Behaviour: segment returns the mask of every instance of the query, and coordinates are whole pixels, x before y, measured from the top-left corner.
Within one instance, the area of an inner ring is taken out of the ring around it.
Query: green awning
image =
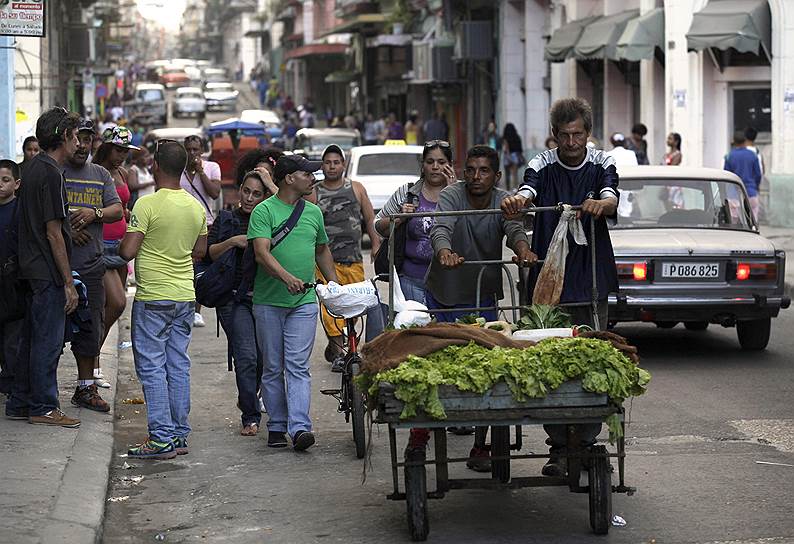
[[[699,51],[711,48],[722,50],[733,48],[740,52],[751,52],[760,56],[763,50],[769,57],[771,50],[771,15],[767,0],[711,0],[703,10],[694,14],[692,24],[687,34],[688,50]]]
[[[624,30],[616,45],[616,59],[622,59],[630,61],[639,61],[645,59],[653,59],[657,47],[664,50],[664,27],[665,21],[664,8],[657,8],[637,18],[628,21]]]
[[[355,80],[359,77],[359,73],[352,71],[335,71],[328,74],[324,79],[324,83],[348,83]]]
[[[556,30],[549,41],[544,50],[544,59],[551,62],[563,62],[570,57],[573,50],[581,36],[585,26],[595,21],[601,17],[594,16],[586,18],[572,21]]]
[[[639,10],[630,10],[604,17],[586,26],[574,49],[573,56],[578,59],[616,59],[616,45],[629,21],[639,16]]]

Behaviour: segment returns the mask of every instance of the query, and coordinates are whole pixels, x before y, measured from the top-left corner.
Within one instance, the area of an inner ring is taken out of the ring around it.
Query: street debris
[[[121,496],[117,497],[111,497],[106,500],[109,502],[120,502],[125,501],[129,499],[129,496]]]
[[[125,461],[121,467],[124,470],[129,470],[137,467],[137,465],[129,464],[129,463]]]
[[[127,482],[133,485],[136,485],[140,483],[144,478],[144,476],[140,475],[142,476],[122,477],[121,480],[123,482]]]
[[[762,461],[755,461],[756,464],[766,465],[779,466],[790,467],[794,467],[794,464],[790,464],[774,462]]]
[[[164,541],[166,540],[166,536],[165,533],[157,533],[159,534],[155,535],[155,540],[160,541]]]
[[[128,404],[141,405],[145,404],[145,400],[142,398],[127,398],[122,400],[122,404]]]
[[[120,351],[124,351],[129,349],[132,347],[132,343],[128,341],[123,341],[118,344],[118,348]]]
[[[625,519],[618,515],[613,515],[611,522],[612,526],[619,527],[624,527],[628,524],[627,523]]]

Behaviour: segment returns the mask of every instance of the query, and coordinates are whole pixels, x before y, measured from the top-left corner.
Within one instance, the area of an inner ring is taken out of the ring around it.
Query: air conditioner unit
[[[454,47],[450,45],[440,45],[433,41],[412,43],[414,77],[413,83],[417,84],[455,81],[457,78],[456,65],[453,60]]]
[[[472,60],[493,60],[494,54],[493,43],[494,39],[491,21],[463,21],[458,24],[456,36],[455,53],[455,57],[459,59]]]

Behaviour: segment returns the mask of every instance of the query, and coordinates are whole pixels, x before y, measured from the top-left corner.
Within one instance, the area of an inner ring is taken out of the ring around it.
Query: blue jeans
[[[424,281],[404,275],[399,275],[400,285],[406,300],[413,300],[426,305],[426,293]]]
[[[264,358],[256,340],[256,322],[255,324],[252,302],[234,302],[231,310],[232,328],[230,341],[234,362],[234,367],[238,392],[238,401],[241,412],[242,425],[245,426],[253,423],[260,425],[261,416],[257,394],[262,377]]]
[[[142,385],[147,408],[148,429],[150,438],[165,443],[175,438],[186,438],[191,430],[188,420],[190,408],[190,362],[188,351],[191,336],[194,308],[194,302],[156,301],[135,301],[133,305],[131,332],[136,373]]]
[[[311,431],[312,427],[309,413],[311,397],[311,378],[309,360],[314,343],[319,307],[315,304],[306,304],[293,308],[287,308],[265,305],[253,305],[253,313],[255,318],[257,343],[264,356],[264,365],[262,379],[262,396],[269,416],[268,430],[272,432],[286,432],[293,436],[299,431]]]
[[[57,377],[57,369],[60,357],[63,350],[66,315],[64,309],[66,302],[64,287],[47,280],[29,280],[31,291],[28,295],[28,304],[23,335],[19,347],[19,356],[13,369],[14,379],[11,394],[6,404],[6,412],[19,415],[26,413],[34,416],[43,415],[59,407]]]
[[[435,299],[430,292],[426,292],[426,304],[429,310],[439,309],[472,308],[476,306],[476,302],[466,303],[449,306],[444,305]],[[449,322],[454,323],[457,319],[477,312],[442,312],[444,313],[433,314],[438,322]],[[494,309],[489,311],[481,311],[479,314],[488,321],[496,321],[498,318],[498,313]],[[496,306],[496,302],[495,297],[491,296],[483,298],[480,302],[479,307],[489,307]]]

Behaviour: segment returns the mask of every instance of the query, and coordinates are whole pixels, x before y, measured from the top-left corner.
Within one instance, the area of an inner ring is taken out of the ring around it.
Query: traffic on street
[[[267,0],[83,1],[78,11],[65,0],[0,4],[0,64],[10,74],[0,105],[0,203],[0,489],[0,542],[279,542],[573,542],[741,544],[794,542],[794,365],[793,266],[785,261],[794,248],[794,158],[783,149],[794,133],[791,98],[780,74],[794,66],[783,50],[794,42],[782,0],[630,1],[618,7],[605,1]]]

